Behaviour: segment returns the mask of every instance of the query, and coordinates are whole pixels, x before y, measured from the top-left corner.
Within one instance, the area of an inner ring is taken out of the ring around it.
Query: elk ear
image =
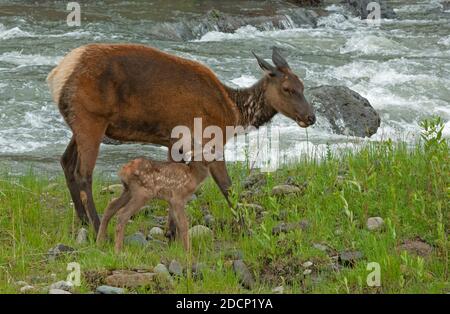
[[[276,74],[276,68],[267,62],[263,59],[258,56],[252,51],[252,53],[255,57],[261,69],[262,69],[268,74],[271,76],[275,76]]]
[[[272,46],[273,51],[272,56],[272,60],[276,67],[280,69],[285,68],[290,68],[287,62],[281,55],[278,48],[274,46],[273,48]]]

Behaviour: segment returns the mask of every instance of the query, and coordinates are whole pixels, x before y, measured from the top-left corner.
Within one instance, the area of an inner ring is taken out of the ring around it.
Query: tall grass
[[[360,150],[335,157],[330,151],[321,162],[305,159],[266,175],[264,184],[251,196],[246,195],[241,183],[248,177],[250,170],[245,163],[231,164],[230,169],[234,184],[232,194],[234,202],[257,203],[264,207],[264,214],[245,207],[230,211],[212,180],[207,181],[187,208],[191,225],[204,224],[201,208],[208,208],[215,218],[213,240],[195,243],[192,258],[205,265],[202,278],[178,278],[172,286],[162,287],[158,285],[137,289],[137,292],[193,293],[198,292],[245,292],[230,265],[229,250],[240,250],[257,281],[253,292],[270,292],[275,286],[283,285],[287,293],[441,293],[450,291],[448,283],[449,181],[449,167],[448,142],[442,138],[442,121],[435,119],[422,123],[422,140],[412,148],[404,143],[395,143],[388,140],[378,143],[368,143]],[[22,279],[36,287],[35,292],[43,292],[50,283],[67,278],[67,263],[74,261],[80,263],[83,274],[110,269],[129,269],[147,267],[175,259],[184,264],[187,259],[179,242],[168,246],[154,246],[146,249],[127,245],[121,255],[114,255],[112,242],[100,248],[94,244],[92,229],[88,245],[76,245],[75,238],[80,225],[73,211],[70,198],[62,176],[52,179],[30,172],[21,176],[8,175],[6,169],[0,177],[0,293],[18,293],[19,287],[14,283]],[[127,235],[139,230],[145,233],[156,224],[153,216],[166,216],[166,205],[158,201],[133,219],[127,229]],[[418,239],[432,246],[431,255],[418,256],[399,249],[404,240]],[[290,182],[306,187],[302,194],[274,197],[270,192],[274,185],[285,183],[288,178]],[[360,251],[364,256],[351,267],[347,266],[336,269],[335,255],[344,250]],[[94,183],[94,194],[100,213],[114,195],[100,194],[101,188],[115,182],[97,176]],[[297,222],[303,219],[309,221],[309,229],[273,235],[271,229],[281,222]],[[64,243],[77,249],[77,253],[51,261],[46,259],[46,252],[57,243]],[[381,271],[381,287],[369,287],[366,283],[368,262],[380,263]],[[380,216],[385,220],[385,228],[380,231],[369,231],[366,227],[367,217]],[[87,292],[93,289],[87,277],[83,277],[81,286],[76,288],[76,292]],[[312,274],[303,275],[305,261],[313,261]],[[331,249],[324,253],[313,246],[318,243],[326,245]]]

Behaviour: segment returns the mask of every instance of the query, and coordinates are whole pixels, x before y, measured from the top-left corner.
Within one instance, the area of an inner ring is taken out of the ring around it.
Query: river
[[[94,42],[130,42],[147,44],[171,53],[202,62],[212,68],[221,80],[231,86],[249,86],[262,75],[250,51],[254,51],[268,59],[273,45],[281,48],[292,69],[304,79],[306,87],[326,84],[347,86],[367,98],[381,116],[381,126],[376,134],[368,140],[333,134],[326,123],[320,123],[308,129],[308,133],[286,118],[277,115],[271,124],[280,130],[279,146],[284,156],[297,156],[309,149],[321,151],[326,147],[337,149],[344,147],[354,147],[365,141],[377,141],[388,138],[401,139],[414,143],[418,136],[418,122],[425,117],[439,114],[446,123],[444,134],[450,137],[450,10],[440,1],[387,1],[397,14],[397,19],[382,19],[379,26],[370,25],[353,16],[337,1],[325,1],[324,11],[328,14],[318,18],[317,27],[296,24],[291,14],[296,14],[293,6],[275,1],[271,4],[266,1],[104,1],[81,2],[81,26],[68,26],[66,22],[66,1],[0,1],[0,163],[7,166],[11,173],[21,173],[31,166],[48,173],[61,173],[58,160],[72,135],[51,99],[45,80],[48,73],[68,51],[81,45]],[[242,26],[231,34],[196,26],[196,21],[213,8],[230,15],[248,14],[261,15],[281,11],[285,19],[280,27],[269,25],[257,28],[250,25]],[[139,154],[161,159],[166,157],[166,149],[154,146],[130,145],[117,146],[103,145],[96,172],[110,173],[116,171],[118,165]]]

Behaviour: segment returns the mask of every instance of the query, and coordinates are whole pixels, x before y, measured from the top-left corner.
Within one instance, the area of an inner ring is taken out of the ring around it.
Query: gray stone
[[[149,234],[150,236],[155,237],[163,237],[164,235],[164,230],[159,227],[154,227],[150,229]]]
[[[71,292],[60,289],[50,289],[48,293],[49,294],[71,294]]]
[[[167,280],[171,283],[173,283],[173,279],[170,274],[169,269],[168,271],[167,267],[163,264],[160,263],[156,265],[153,270],[159,277],[160,278]]]
[[[273,294],[274,293],[279,294],[283,294],[284,292],[284,286],[279,286],[272,289]]]
[[[297,186],[284,184],[282,185],[278,185],[272,188],[272,195],[276,196],[280,196],[290,194],[301,193],[303,190]]]
[[[310,269],[306,269],[305,271],[304,269],[303,275],[306,275],[304,276],[309,275],[312,273],[312,270]]]
[[[64,254],[69,254],[75,252],[75,249],[73,248],[60,243],[53,248],[49,249],[49,250],[47,253],[47,257],[49,261],[52,261]]]
[[[22,287],[22,286],[26,286],[29,284],[25,281],[19,281],[15,282],[15,285]]]
[[[204,216],[205,225],[209,227],[212,227],[214,225],[215,221],[215,219],[213,215],[212,214],[208,214]]]
[[[183,269],[181,265],[178,261],[174,260],[172,260],[169,265],[169,266],[168,270],[171,275],[180,276],[184,275],[183,274]]]
[[[34,286],[29,285],[25,285],[21,287],[20,290],[21,293],[29,293],[35,290]]]
[[[262,173],[252,173],[252,174],[248,176],[243,180],[242,184],[244,188],[244,189],[248,189],[253,188],[260,187],[266,184],[266,174]]]
[[[105,285],[103,285],[96,288],[96,293],[99,294],[124,294],[124,290],[125,289],[116,287]]]
[[[349,266],[351,267],[355,265],[355,263],[363,258],[363,253],[359,251],[351,251],[347,250],[347,251],[340,252],[339,255],[338,259],[342,266]]]
[[[249,270],[245,263],[241,260],[234,260],[233,263],[233,269],[236,274],[240,280],[243,286],[247,289],[251,289],[255,286],[255,281],[252,274]]]
[[[212,230],[205,226],[201,225],[197,225],[190,228],[188,234],[189,232],[189,237],[192,239],[196,239],[201,238],[208,237],[212,236]]]
[[[313,263],[311,261],[307,261],[305,262],[301,265],[305,268],[311,268],[309,267],[313,266]]]
[[[383,228],[384,226],[384,220],[380,217],[369,217],[366,224],[368,229],[368,230],[373,231],[379,230]]]
[[[136,232],[135,234],[131,235],[125,237],[124,242],[126,245],[130,245],[143,246],[147,245],[147,241],[145,236],[144,234],[140,232]]]
[[[227,250],[226,250],[224,254],[224,257],[229,259],[236,260],[243,260],[244,256],[243,252],[242,251],[237,249],[232,248]]]
[[[278,235],[282,233],[286,233],[295,230],[299,230],[306,231],[309,227],[309,221],[305,219],[304,219],[297,223],[288,223],[282,222],[280,223],[272,229],[272,234],[274,235]]]
[[[71,282],[67,281],[59,281],[50,285],[49,289],[56,289],[68,291],[72,291],[73,287],[73,285]]]
[[[308,90],[308,98],[315,109],[318,117],[317,125],[323,124],[324,127],[330,127],[336,134],[347,135],[362,137],[369,137],[377,132],[377,130],[380,125],[380,116],[370,104],[368,100],[356,92],[344,86],[325,86],[314,87]]]
[[[76,243],[80,245],[85,244],[87,243],[88,237],[88,230],[86,228],[82,228],[78,231],[76,239]]]
[[[323,252],[327,252],[331,249],[328,246],[320,243],[313,243],[313,246],[314,248]]]
[[[405,240],[399,247],[400,251],[407,251],[408,253],[420,256],[425,257],[429,256],[432,252],[432,247],[427,243],[421,239],[419,238],[414,238],[416,239],[409,240]]]

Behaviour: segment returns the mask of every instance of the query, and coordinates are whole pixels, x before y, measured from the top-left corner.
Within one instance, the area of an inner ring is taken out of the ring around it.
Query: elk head
[[[297,122],[297,124],[304,128],[314,124],[316,120],[315,114],[312,105],[304,98],[304,87],[303,83],[296,74],[292,71],[287,62],[280,54],[277,48],[273,46],[272,60],[275,66],[270,64],[252,52],[256,58],[260,67],[264,70],[267,76],[266,81],[265,96],[266,102],[278,112]]]

